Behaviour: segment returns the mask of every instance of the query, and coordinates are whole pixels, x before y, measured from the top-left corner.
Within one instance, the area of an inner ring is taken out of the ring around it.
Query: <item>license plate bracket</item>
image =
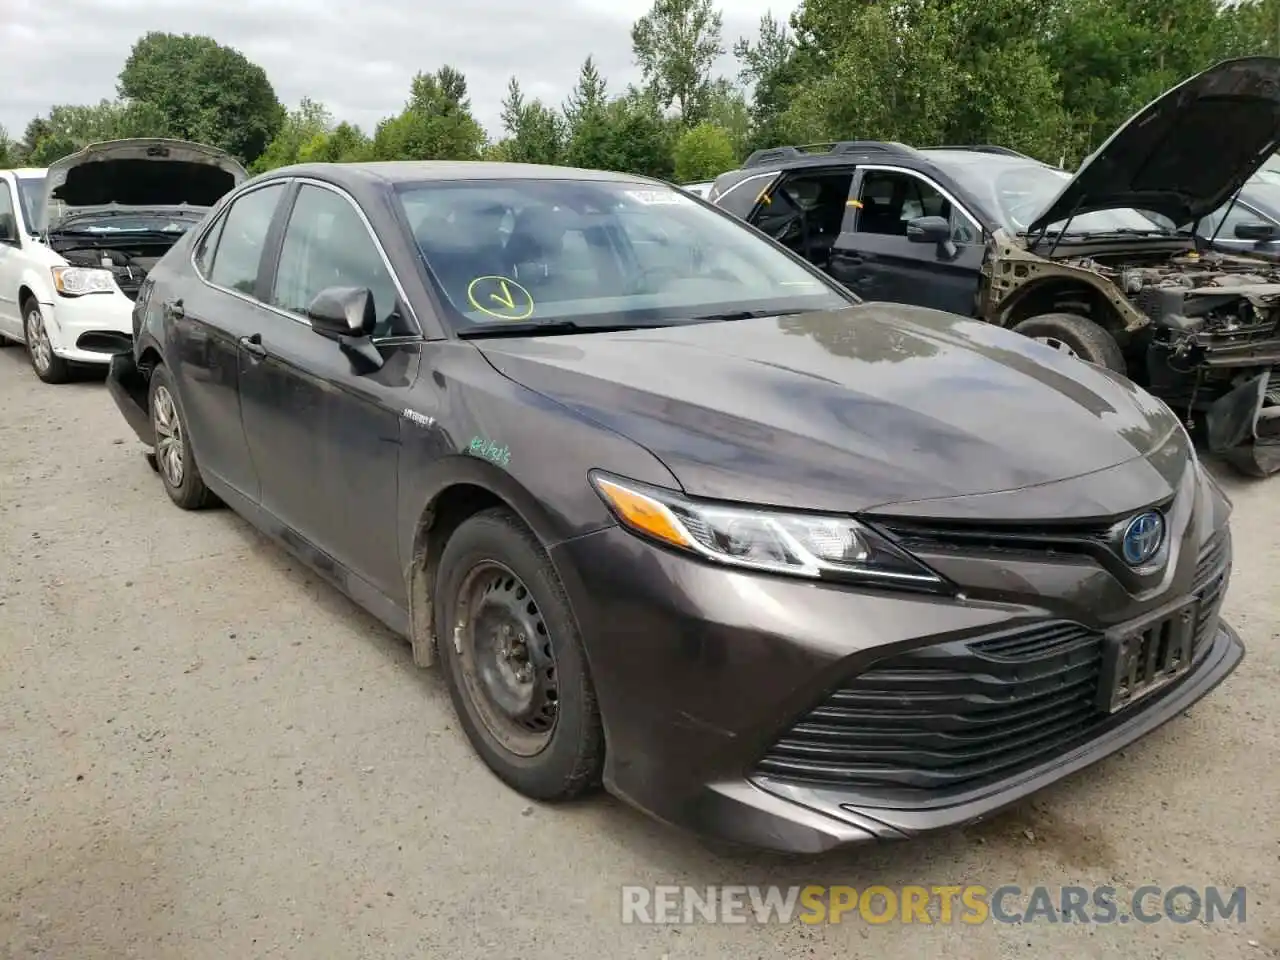
[[[1191,668],[1199,600],[1193,597],[1142,620],[1128,623],[1109,632],[1106,637],[1097,706],[1105,712],[1114,713],[1143,700],[1184,675]]]

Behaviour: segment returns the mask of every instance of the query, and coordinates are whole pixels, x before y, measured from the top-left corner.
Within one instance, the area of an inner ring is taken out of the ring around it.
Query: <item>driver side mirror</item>
[[[370,336],[375,328],[377,318],[373,295],[367,288],[351,287],[331,287],[323,290],[314,298],[307,308],[306,314],[316,333],[334,339],[342,337],[363,338]]]
[[[912,219],[906,224],[906,236],[911,243],[935,243],[938,256],[946,260],[952,260],[957,256],[958,250],[952,239],[951,225],[947,218],[939,216],[925,216]]]
[[[1234,229],[1234,234],[1237,239],[1260,242],[1269,241],[1277,239],[1277,229],[1275,225],[1259,222],[1237,224]]]
[[[951,227],[948,219],[938,216],[922,216],[910,220],[906,227],[906,235],[910,241],[920,243],[943,243],[951,240]]]
[[[331,287],[323,290],[313,299],[306,312],[315,333],[337,341],[342,352],[366,371],[380,369],[384,362],[382,354],[370,339],[378,320],[372,291],[362,287]]]

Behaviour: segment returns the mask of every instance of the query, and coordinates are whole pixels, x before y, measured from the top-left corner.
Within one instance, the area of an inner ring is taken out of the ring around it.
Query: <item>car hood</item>
[[[1178,224],[1187,224],[1210,214],[1230,198],[1268,160],[1280,143],[1280,57],[1252,57],[1224,61],[1172,88],[1130,118],[1085,162],[1052,202],[1027,226],[1030,234],[1072,216],[1100,210],[1130,207],[1155,212]]]
[[[184,205],[207,208],[248,177],[245,168],[227,153],[214,147],[180,140],[148,138],[105,142],[90,145],[48,167],[45,185],[46,228],[55,228],[62,220],[84,208],[151,208]]]
[[[1124,379],[1002,328],[923,308],[882,303],[790,316],[624,332],[473,341],[503,375],[643,445],[663,462],[691,495],[792,507],[854,512],[905,501],[1001,492],[1072,478],[1124,463],[1152,452],[1180,427],[1167,407]]]

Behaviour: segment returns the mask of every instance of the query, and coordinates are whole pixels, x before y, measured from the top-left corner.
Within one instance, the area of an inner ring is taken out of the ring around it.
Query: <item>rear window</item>
[[[454,324],[491,323],[496,320],[600,319],[609,322],[672,322],[736,310],[784,312],[837,308],[851,302],[820,275],[733,219],[708,208],[677,188],[648,183],[553,180],[492,180],[402,185],[398,193],[404,215],[425,263],[454,314]]]

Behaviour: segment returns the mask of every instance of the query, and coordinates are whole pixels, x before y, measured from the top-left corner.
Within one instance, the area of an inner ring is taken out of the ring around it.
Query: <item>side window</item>
[[[1223,215],[1226,211],[1226,204],[1210,216],[1203,219],[1199,227],[1199,232],[1206,240],[1216,234],[1216,240],[1235,240],[1235,227],[1241,224],[1252,223],[1269,223],[1268,219],[1237,201],[1227,215],[1223,224]]]
[[[299,191],[284,236],[272,301],[278,307],[302,315],[316,295],[326,288],[337,286],[367,287],[372,293],[378,318],[375,337],[407,332],[405,325],[397,320],[397,294],[394,281],[363,221],[350,201],[333,190],[304,184]]]
[[[721,185],[721,190],[712,202],[740,219],[745,219],[750,215],[763,191],[775,183],[781,174],[775,172],[770,173],[751,175],[731,183]]]
[[[224,212],[200,241],[194,255],[194,260],[198,270],[202,276],[208,277],[213,259],[213,255],[227,218]]]
[[[214,284],[249,295],[253,294],[267,234],[277,205],[283,194],[285,184],[281,183],[257,189],[243,195],[233,202],[223,219],[223,224],[217,228],[219,234],[208,279]]]
[[[0,180],[0,240],[16,241],[20,238],[12,195],[12,188],[7,180]]]
[[[953,207],[949,200],[930,184],[919,178],[903,172],[871,170],[866,172],[859,196],[861,207],[856,226],[857,232],[905,237],[907,222],[925,216],[938,216],[948,220],[952,227],[952,240],[957,243],[975,243],[982,238],[968,217]]]

